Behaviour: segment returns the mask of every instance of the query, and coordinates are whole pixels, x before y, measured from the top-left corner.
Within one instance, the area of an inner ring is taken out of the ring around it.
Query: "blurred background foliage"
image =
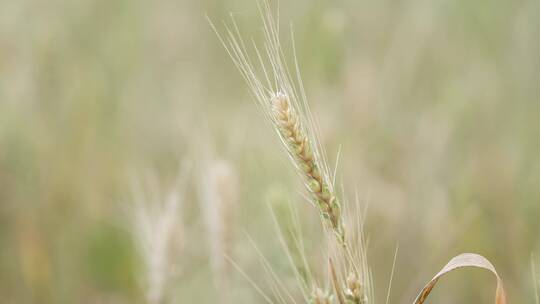
[[[298,182],[271,131],[254,105],[242,80],[207,23],[205,15],[218,22],[233,11],[246,35],[262,38],[255,1],[117,0],[4,0],[0,2],[0,295],[3,303],[144,303],[139,259],[129,230],[130,178],[149,169],[165,184],[174,178],[181,163],[191,163],[193,177],[203,159],[227,159],[239,177],[238,215],[234,223],[237,231],[247,231],[287,283],[292,279],[265,203],[292,200],[302,212],[309,247],[318,248],[318,215],[297,195]],[[462,252],[477,252],[489,257],[503,276],[512,303],[533,303],[530,253],[540,253],[540,101],[540,2],[533,0],[504,1],[396,0],[280,1],[280,15],[285,49],[290,51],[289,22],[293,23],[298,56],[308,96],[321,127],[321,137],[333,164],[341,146],[339,179],[350,198],[357,189],[362,203],[369,205],[365,229],[370,238],[369,254],[379,301],[385,297],[396,243],[400,246],[390,303],[410,303],[419,289],[451,257]],[[213,287],[204,230],[196,190],[198,179],[192,178],[183,205],[186,250],[178,258],[183,269],[173,285],[176,303],[214,303],[220,293]],[[490,303],[494,284],[488,274],[473,270],[450,275],[434,292],[433,303]],[[242,232],[232,240],[233,258],[258,282],[262,282],[260,258]],[[229,288],[241,302],[263,302],[247,282],[233,274]]]

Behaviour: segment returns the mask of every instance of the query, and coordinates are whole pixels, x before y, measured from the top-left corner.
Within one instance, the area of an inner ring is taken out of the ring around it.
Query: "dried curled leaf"
[[[506,304],[506,297],[502,282],[493,265],[484,257],[480,255],[472,253],[463,253],[453,258],[444,266],[440,272],[436,274],[433,278],[422,290],[415,300],[413,304],[423,304],[440,278],[447,273],[459,268],[468,267],[473,267],[482,268],[490,271],[497,277],[497,287],[495,297],[495,304]]]

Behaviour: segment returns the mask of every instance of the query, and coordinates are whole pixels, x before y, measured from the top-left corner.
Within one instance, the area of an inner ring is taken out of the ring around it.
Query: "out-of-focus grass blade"
[[[460,268],[467,267],[474,267],[486,269],[492,272],[497,277],[497,286],[495,298],[495,304],[506,304],[506,295],[504,290],[502,281],[496,271],[494,266],[484,257],[480,255],[472,253],[463,253],[453,258],[444,266],[440,272],[435,275],[431,281],[426,284],[415,300],[413,304],[422,304],[426,300],[430,293],[437,283],[440,278],[447,273]]]

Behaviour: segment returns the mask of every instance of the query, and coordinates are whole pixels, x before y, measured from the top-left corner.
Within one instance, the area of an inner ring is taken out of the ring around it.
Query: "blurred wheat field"
[[[233,12],[244,32],[259,42],[263,36],[255,1],[184,0],[134,1],[4,0],[0,2],[0,291],[1,303],[145,303],[146,260],[133,236],[132,219],[137,198],[146,197],[151,205],[165,201],[181,175],[186,175],[178,199],[178,231],[162,226],[178,243],[169,259],[174,260],[167,295],[171,303],[214,303],[219,301],[264,303],[257,291],[216,250],[224,250],[261,288],[265,288],[260,257],[250,238],[287,285],[295,282],[266,204],[276,207],[277,216],[286,222],[289,201],[299,209],[306,247],[316,253],[321,241],[317,211],[306,203],[298,191],[301,187],[276,138],[253,103],[247,89],[204,16],[219,22]],[[511,303],[535,303],[530,254],[540,264],[540,186],[540,102],[540,3],[534,0],[512,1],[389,1],[307,1],[281,2],[279,10],[285,49],[290,48],[289,21],[294,27],[296,50],[310,106],[320,125],[322,143],[333,167],[340,153],[338,182],[352,198],[356,192],[367,210],[364,225],[377,302],[385,300],[396,244],[399,248],[389,303],[411,303],[420,289],[450,258],[462,252],[478,252],[491,260],[502,277]],[[431,303],[490,303],[494,284],[488,273],[467,270],[450,276],[432,292]],[[309,259],[315,264],[323,258],[315,253]],[[167,204],[154,215],[167,214]],[[144,194],[133,197],[134,187]]]

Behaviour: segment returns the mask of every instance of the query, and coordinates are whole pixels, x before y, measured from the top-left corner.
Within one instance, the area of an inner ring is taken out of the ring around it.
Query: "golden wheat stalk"
[[[266,116],[275,128],[294,166],[304,182],[313,204],[317,206],[324,220],[336,235],[339,241],[344,244],[345,239],[341,216],[340,205],[334,190],[326,160],[315,131],[317,129],[310,112],[300,76],[296,56],[294,56],[296,75],[294,82],[289,68],[285,61],[279,38],[279,30],[267,1],[263,0],[258,3],[264,27],[263,28],[266,42],[264,46],[265,57],[253,43],[254,53],[258,61],[258,65],[253,64],[246,46],[234,19],[231,27],[224,25],[227,32],[225,39],[210,21],[213,28],[234,63],[247,83]]]
[[[232,26],[224,25],[227,34],[222,36],[210,20],[210,23],[235,65],[246,82],[265,115],[278,135],[292,163],[303,182],[309,195],[309,199],[318,209],[326,227],[334,234],[337,246],[331,254],[336,267],[332,267],[331,279],[335,294],[342,303],[365,304],[372,294],[371,276],[368,269],[363,245],[363,237],[360,245],[356,244],[354,239],[346,233],[342,208],[330,176],[324,152],[317,137],[317,127],[310,111],[300,75],[295,53],[294,38],[292,48],[294,61],[295,77],[291,76],[290,70],[286,63],[279,36],[279,30],[267,1],[261,0],[258,2],[262,20],[265,39],[264,52],[260,52],[257,46],[253,41],[253,54],[258,62],[254,64],[234,18],[232,18]],[[313,303],[329,303],[333,301],[325,292],[315,286],[308,300]],[[349,275],[350,281],[346,280]]]

